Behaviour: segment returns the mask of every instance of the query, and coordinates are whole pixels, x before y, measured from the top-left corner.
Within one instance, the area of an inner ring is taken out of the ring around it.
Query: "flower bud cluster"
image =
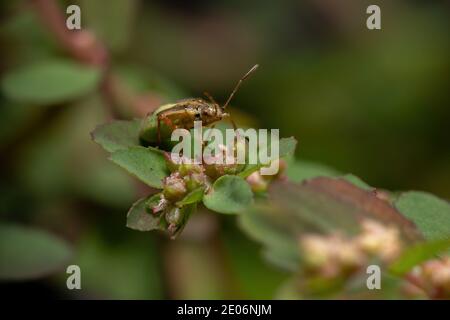
[[[209,189],[211,185],[211,179],[205,174],[205,169],[202,165],[192,164],[187,161],[183,161],[179,164],[174,163],[167,154],[166,157],[167,166],[172,173],[164,179],[162,192],[157,194],[152,200],[147,203],[147,210],[152,214],[163,217],[163,224],[165,224],[170,235],[173,237],[182,229],[187,221],[186,215],[190,211],[187,205],[180,203],[189,193],[199,188]]]
[[[147,209],[152,214],[163,217],[163,222],[166,226],[170,234],[174,236],[182,229],[187,221],[186,213],[188,210],[187,205],[183,205],[183,199],[195,190],[202,188],[203,192],[207,192],[211,187],[213,182],[224,175],[235,175],[242,171],[246,165],[245,163],[237,163],[238,149],[247,148],[245,139],[237,139],[234,148],[230,153],[225,145],[219,145],[217,153],[204,158],[201,164],[197,164],[190,159],[168,153],[164,153],[167,167],[172,174],[164,178],[162,192],[157,195],[157,199],[148,202]],[[266,191],[270,182],[275,176],[261,176],[259,172],[255,172],[247,179],[254,192],[261,192]],[[286,164],[282,161],[279,166],[284,169]]]
[[[357,235],[353,237],[346,237],[340,234],[324,235],[305,235],[300,238],[300,246],[306,266],[306,270],[310,273],[326,278],[347,277],[358,271],[372,259],[377,259],[383,262],[390,262],[401,253],[402,245],[399,231],[394,227],[386,226],[378,222],[371,220],[364,220],[362,224],[361,232]]]
[[[249,184],[251,187],[253,192],[258,193],[264,192],[267,191],[271,181],[282,176],[283,176],[284,173],[286,168],[286,162],[282,159],[276,159],[278,160],[273,160],[277,162],[278,162],[278,167],[279,169],[277,174],[275,175],[262,175],[261,176],[260,171],[256,171],[249,175],[246,179],[246,180]]]
[[[449,256],[439,259],[435,259],[427,261],[420,265],[415,267],[406,277],[409,281],[407,289],[407,293],[411,294],[415,293],[425,295],[431,298],[438,299],[450,299],[450,258]]]

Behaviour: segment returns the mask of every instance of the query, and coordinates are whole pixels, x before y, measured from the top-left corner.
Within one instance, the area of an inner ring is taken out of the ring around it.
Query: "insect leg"
[[[237,130],[237,126],[233,119],[232,120],[231,115],[229,118],[230,122],[232,125],[234,130],[236,131]]]
[[[177,129],[177,128],[170,119],[171,118],[163,117],[162,116],[162,120],[169,128],[170,126],[171,130],[173,130]]]
[[[212,129],[216,128],[215,127],[215,124],[212,124],[210,128],[211,130],[208,135],[207,139],[202,141],[203,147],[207,146],[206,145],[206,141],[209,141],[210,138],[212,133]]]
[[[160,146],[161,142],[161,121],[173,130],[177,128],[176,127],[169,118],[162,114],[159,114],[157,117],[157,129],[158,143]]]
[[[234,130],[236,134],[236,139],[239,139],[240,138],[239,131],[236,130],[238,129],[236,124],[232,118],[231,119],[231,115],[229,118]],[[245,141],[247,142],[249,141],[248,137],[244,135]]]

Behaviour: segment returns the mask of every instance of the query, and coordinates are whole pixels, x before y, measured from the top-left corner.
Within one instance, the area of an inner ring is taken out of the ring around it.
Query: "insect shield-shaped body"
[[[162,111],[157,114],[157,118],[160,123],[163,122],[172,129],[180,128],[189,129],[194,128],[194,121],[202,121],[202,125],[207,126],[223,119],[229,115],[225,110],[216,103],[209,103],[201,99],[187,99],[175,104],[172,108]]]
[[[178,102],[174,104],[169,104],[161,106],[150,115],[146,117],[143,121],[140,133],[140,139],[145,143],[152,146],[160,146],[166,142],[170,137],[172,131],[178,128],[189,129],[194,128],[194,121],[201,121],[203,126],[207,126],[229,117],[229,115],[225,110],[231,100],[243,81],[259,66],[255,65],[241,78],[232,92],[224,105],[220,107],[208,93],[204,94],[209,98],[210,102],[204,100],[199,98],[187,99]]]
[[[209,125],[219,121],[229,116],[222,107],[215,103],[210,103],[202,99],[186,99],[174,104],[163,105],[150,115],[146,117],[143,121],[140,133],[140,138],[147,144],[153,146],[166,146],[171,145],[167,143],[170,138],[172,131],[178,128],[189,129],[194,128],[194,121],[201,121],[203,126]]]

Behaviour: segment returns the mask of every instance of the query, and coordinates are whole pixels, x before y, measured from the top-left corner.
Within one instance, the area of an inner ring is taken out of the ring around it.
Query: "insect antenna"
[[[224,110],[228,105],[232,99],[242,83],[245,80],[257,69],[259,65],[257,64],[256,64],[240,79],[230,95],[228,99],[222,108]]]

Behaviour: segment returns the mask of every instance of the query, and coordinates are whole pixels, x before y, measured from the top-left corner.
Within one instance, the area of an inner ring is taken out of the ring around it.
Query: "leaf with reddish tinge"
[[[378,198],[374,192],[364,190],[343,179],[323,178],[315,178],[300,184],[283,181],[274,181],[269,190],[268,201],[262,206],[257,207],[240,217],[242,227],[254,238],[264,244],[267,250],[284,250],[284,254],[273,254],[266,252],[271,259],[280,258],[277,265],[293,266],[292,258],[297,257],[300,262],[297,246],[298,237],[304,233],[320,233],[325,234],[339,232],[351,235],[357,234],[360,230],[360,222],[365,219],[372,219],[390,225],[397,226],[403,237],[408,244],[422,239],[421,235],[412,222],[404,217],[386,201]]]
[[[270,198],[277,205],[282,205],[289,211],[295,212],[297,218],[316,227],[318,231],[327,232],[339,229],[350,232],[357,232],[359,228],[359,222],[363,219],[373,219],[388,224],[397,226],[407,240],[417,240],[422,238],[413,222],[405,217],[388,202],[377,197],[376,193],[362,189],[343,179],[335,179],[322,177],[309,180],[302,184],[294,184],[286,182],[274,182],[270,189]]]

